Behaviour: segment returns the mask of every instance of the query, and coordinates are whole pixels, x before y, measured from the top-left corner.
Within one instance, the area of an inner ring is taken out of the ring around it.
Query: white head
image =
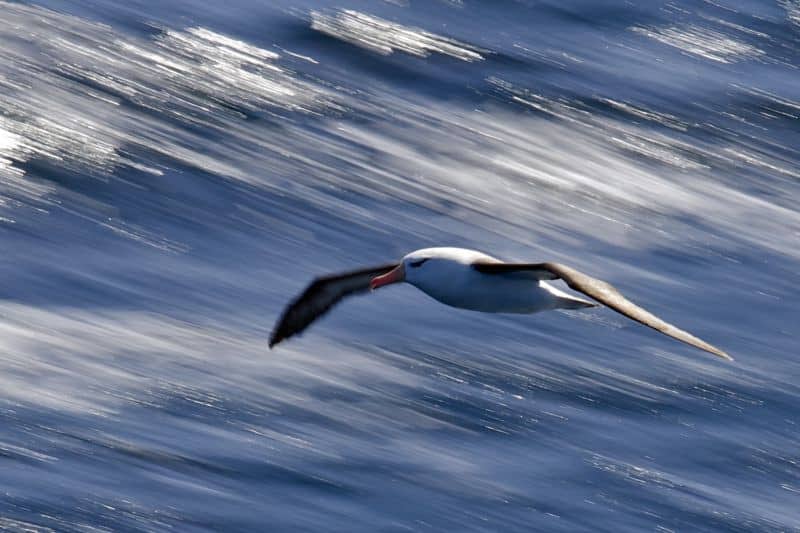
[[[375,289],[385,285],[404,281],[417,286],[424,285],[433,278],[444,275],[453,268],[462,268],[469,265],[478,260],[496,260],[490,256],[474,250],[449,247],[439,247],[422,249],[412,252],[403,257],[399,265],[388,273],[373,278],[370,284],[371,289]]]

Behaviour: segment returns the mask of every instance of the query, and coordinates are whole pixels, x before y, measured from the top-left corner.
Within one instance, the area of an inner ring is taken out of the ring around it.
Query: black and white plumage
[[[399,262],[315,279],[298,298],[285,309],[270,338],[270,347],[300,332],[344,297],[402,281],[410,283],[438,301],[454,307],[492,313],[532,313],[555,309],[577,309],[596,306],[592,302],[572,296],[550,285],[545,281],[561,279],[571,288],[631,319],[687,344],[731,361],[728,354],[691,334],[664,321],[628,300],[611,285],[559,263],[506,263],[478,251],[456,248],[429,248],[410,253]]]

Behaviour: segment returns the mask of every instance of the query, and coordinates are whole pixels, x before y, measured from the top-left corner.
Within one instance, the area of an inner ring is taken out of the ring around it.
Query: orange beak
[[[374,290],[380,287],[394,283],[404,281],[405,277],[404,265],[402,263],[393,269],[385,274],[373,278],[370,283],[370,289]]]

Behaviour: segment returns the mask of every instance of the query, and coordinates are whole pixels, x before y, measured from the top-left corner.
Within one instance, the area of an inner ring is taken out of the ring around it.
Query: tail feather
[[[567,297],[558,297],[557,300],[558,308],[563,309],[582,309],[594,307],[598,307],[598,304],[585,300],[577,298]]]

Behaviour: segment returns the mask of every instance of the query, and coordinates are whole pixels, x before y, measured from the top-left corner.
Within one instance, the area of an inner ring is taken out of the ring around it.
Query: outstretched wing
[[[473,267],[478,271],[487,274],[498,274],[525,273],[534,279],[543,280],[562,279],[569,287],[590,297],[627,317],[632,319],[678,340],[728,360],[733,359],[723,351],[683,330],[676,327],[664,321],[625,298],[618,290],[608,283],[591,277],[560,263],[547,263],[514,264],[508,263],[474,263]]]
[[[305,290],[302,294],[287,306],[272,332],[269,342],[270,348],[283,340],[301,332],[315,320],[325,313],[343,298],[350,295],[368,291],[370,282],[375,276],[381,275],[395,268],[397,264],[388,264],[345,273],[316,278]]]

